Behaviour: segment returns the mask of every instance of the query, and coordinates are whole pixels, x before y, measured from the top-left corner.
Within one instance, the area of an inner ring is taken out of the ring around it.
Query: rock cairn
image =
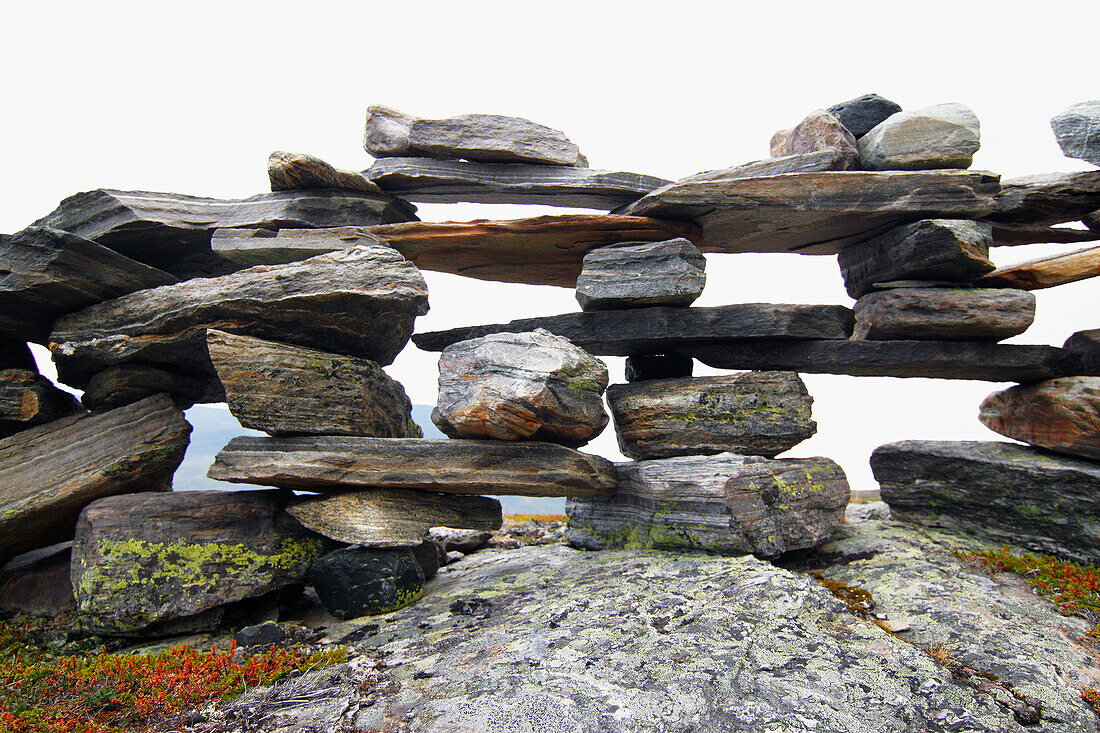
[[[802,372],[1017,381],[982,404],[983,423],[1028,444],[904,443],[881,447],[871,462],[897,517],[954,524],[1076,558],[1100,561],[1091,487],[1100,479],[1100,330],[1077,333],[1061,347],[998,343],[1031,325],[1036,290],[1099,275],[1097,247],[998,269],[988,259],[992,246],[1099,241],[1100,170],[1009,179],[968,168],[981,140],[977,118],[959,103],[908,111],[874,94],[814,112],[771,138],[770,158],[668,181],[635,173],[595,170],[564,133],[526,120],[489,114],[425,120],[381,106],[369,109],[363,145],[376,159],[368,171],[341,170],[311,155],[277,151],[267,161],[272,192],[234,200],[103,189],[75,194],[25,230],[0,237],[0,559],[0,606],[53,613],[71,609],[92,632],[150,636],[255,622],[296,601],[308,585],[338,617],[389,611],[416,600],[441,563],[482,544],[503,519],[496,495],[567,496],[571,543],[579,547],[689,549],[770,557],[823,544],[842,516],[849,490],[843,471],[827,458],[775,458],[816,431]],[[693,308],[706,282],[704,253],[789,252],[835,255],[855,307],[750,303]],[[581,312],[413,335],[415,319],[428,309],[424,269],[484,279],[575,288]],[[223,400],[243,425],[269,434],[231,440],[209,470],[212,478],[274,487],[237,493],[170,491],[190,435],[183,408]],[[413,422],[405,389],[383,371],[411,339],[422,349],[440,351],[439,399],[432,419],[451,439],[427,440]],[[459,223],[420,222],[410,201],[520,203],[597,209],[598,213]],[[1066,154],[1097,162],[1097,102],[1076,105],[1051,123]],[[620,446],[631,461],[617,465],[578,449],[606,428],[605,391]],[[84,392],[80,402],[39,375],[26,343],[49,346],[62,383]],[[600,356],[627,356],[626,383],[612,385]],[[694,362],[744,373],[694,378]]]

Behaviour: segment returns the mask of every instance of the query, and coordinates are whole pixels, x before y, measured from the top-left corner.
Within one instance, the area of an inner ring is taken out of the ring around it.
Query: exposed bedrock
[[[583,311],[587,311],[660,306],[689,306],[701,295],[706,281],[704,256],[690,241],[680,238],[661,242],[613,244],[591,250],[584,256],[581,273],[577,280],[576,297]]]
[[[1036,299],[1034,295],[1024,290],[985,288],[978,289],[956,288],[898,288],[867,294],[860,298],[854,306],[855,325],[852,339],[869,340],[914,340],[979,342],[984,341],[999,341],[1025,332],[1034,321]]]
[[[970,166],[974,155],[980,147],[980,124],[970,107],[956,103],[947,103],[910,111],[896,112],[867,132],[859,141],[859,151],[862,167],[871,170],[919,170],[965,168]]]
[[[1100,461],[1100,377],[1067,377],[1029,385],[1019,385],[992,394],[981,403],[980,421],[992,430],[1013,439],[1058,452]]]

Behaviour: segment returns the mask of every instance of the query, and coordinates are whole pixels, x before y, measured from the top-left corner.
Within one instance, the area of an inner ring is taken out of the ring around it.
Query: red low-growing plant
[[[1012,554],[1006,546],[997,551],[985,551],[963,554],[967,558],[995,571],[1009,571],[1018,574],[1037,592],[1055,603],[1062,615],[1081,615],[1095,623],[1100,620],[1100,569],[1092,565],[1082,565],[1039,554]]]

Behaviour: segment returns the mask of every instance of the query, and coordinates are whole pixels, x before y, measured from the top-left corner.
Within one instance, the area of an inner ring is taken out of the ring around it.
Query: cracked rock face
[[[1100,99],[1074,104],[1051,119],[1051,125],[1058,143],[1066,156],[1087,161],[1095,165],[1100,165]]]

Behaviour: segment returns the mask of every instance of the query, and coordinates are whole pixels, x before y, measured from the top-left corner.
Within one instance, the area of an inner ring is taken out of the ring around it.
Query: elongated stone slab
[[[770,557],[794,550],[811,548],[826,541],[839,523],[851,493],[842,468],[827,458],[769,460],[761,457],[724,453],[714,456],[689,456],[619,464],[619,490],[613,497],[569,500],[566,508],[569,519],[569,544],[587,549],[655,548],[704,550],[724,554],[753,554]]]
[[[0,437],[5,437],[34,426],[84,412],[76,398],[54,386],[49,380],[35,371],[9,369],[0,371]]]
[[[847,339],[851,333],[852,317],[851,310],[842,306],[751,303],[702,308],[678,308],[662,307],[564,314],[556,316],[520,319],[508,323],[466,327],[413,335],[413,342],[424,351],[441,351],[451,344],[493,333],[517,333],[542,328],[569,340],[591,354],[618,356],[661,354],[691,350],[694,346],[709,343],[764,339]]]
[[[1000,193],[996,194],[994,210],[989,216],[991,221],[1009,224],[1033,224],[1050,225],[1081,220],[1085,216],[1100,208],[1100,170],[1080,172],[1041,174],[1013,178],[1002,181]]]
[[[444,203],[528,204],[609,210],[626,205],[670,181],[636,173],[561,166],[480,163],[403,157],[378,159],[362,175],[387,192],[415,202]]]
[[[807,173],[829,171],[846,170],[851,167],[850,157],[837,150],[821,150],[817,151],[764,159],[725,168],[705,171],[679,179],[676,183],[688,183],[763,177],[795,173]]]
[[[372,193],[382,193],[382,189],[368,180],[363,174],[353,171],[336,169],[326,162],[312,155],[282,151],[275,151],[269,155],[267,170],[272,191],[330,189],[342,189]]]
[[[1052,287],[1100,276],[1100,247],[1091,247],[1073,252],[1030,260],[997,269],[988,273],[978,280],[979,285],[990,287],[1007,287],[1025,290],[1034,290]]]
[[[130,258],[161,269],[181,279],[222,275],[240,268],[210,252],[211,233],[220,226],[274,229],[295,228],[319,228],[399,222],[415,220],[415,207],[388,195],[345,191],[292,191],[261,194],[245,199],[214,199],[177,194],[99,189],[77,194],[63,200],[56,210],[34,223],[67,231],[92,240]]]
[[[1091,242],[1100,240],[1100,232],[1092,229],[1078,229],[1066,227],[1021,224],[1017,225],[993,223],[993,246],[1012,246],[1042,243],[1078,243]]]
[[[502,526],[502,509],[499,501],[485,497],[441,494],[401,489],[374,489],[366,491],[351,491],[297,503],[287,509],[306,528],[340,542],[375,547],[412,547],[422,544],[430,528],[438,526],[477,530],[496,530]]]
[[[1063,349],[1081,364],[1084,370],[1076,373],[1087,375],[1100,374],[1100,329],[1091,329],[1077,332],[1071,335],[1063,345]]]
[[[583,259],[582,270],[577,282],[576,297],[583,311],[588,311],[659,306],[689,306],[701,295],[706,281],[705,271],[706,261],[702,253],[687,240],[680,238],[661,242],[609,245],[589,251]]]
[[[45,344],[55,320],[63,314],[138,290],[177,282],[176,278],[164,272],[130,259],[94,242],[57,229],[32,226],[12,235],[0,235],[0,336]]]
[[[922,288],[917,289],[897,288],[869,294],[862,297],[854,304],[855,326],[852,339],[893,340],[965,341],[973,342],[1002,340],[1025,332],[1034,320],[1036,298],[1027,291],[1010,289]]]
[[[221,328],[261,338],[277,338],[286,343],[371,359],[389,365],[407,342],[415,317],[427,312],[427,287],[417,269],[389,247],[366,245],[281,266],[260,266],[217,278],[198,279],[138,292],[84,309],[59,320],[51,337],[51,347],[61,382],[82,388],[93,375],[122,362],[153,366],[184,375],[217,380],[206,346],[206,328]]]
[[[812,399],[801,379],[794,372],[749,372],[744,374],[709,377],[651,380],[610,386],[607,394],[620,449],[624,455],[637,460],[727,452],[772,457],[811,437],[816,431],[816,424],[811,418]]]
[[[421,429],[412,421],[410,402],[401,384],[389,377],[376,362],[209,329],[206,336],[210,358],[225,389],[230,411],[244,427],[254,428],[274,434],[325,434],[358,435],[388,438],[422,437]]]
[[[961,530],[993,543],[1009,543],[1078,562],[1099,563],[1100,554],[1100,463],[1056,456],[1048,452],[1012,443],[969,441],[903,441],[878,447],[871,456],[871,467],[894,519]]]
[[[110,367],[90,377],[80,401],[89,411],[100,412],[123,406],[156,394],[168,394],[179,409],[185,410],[197,403],[216,403],[225,401],[225,390],[217,380],[180,375],[153,367],[131,364],[123,364]]]
[[[794,251],[810,254],[835,254],[844,247],[903,223],[926,218],[979,218],[994,211],[993,195],[999,191],[998,175],[983,172],[963,171],[833,171],[750,178],[677,182],[656,190],[616,213],[690,221],[703,227],[704,239],[695,243],[705,252],[773,252]]]
[[[613,493],[616,485],[614,466],[605,459],[551,443],[467,440],[387,439],[340,436],[274,438],[236,437],[217,455],[208,477],[239,483],[252,483],[312,491],[342,490],[355,487],[415,489],[440,493],[545,496],[593,496]]]
[[[25,551],[71,539],[81,509],[96,499],[117,494],[171,489],[171,476],[182,460],[192,427],[166,396],[158,395],[107,413],[73,416],[40,425],[0,441],[0,562]]]
[[[1018,385],[992,394],[982,402],[979,417],[982,423],[994,431],[1013,439],[1058,452],[1100,461],[1100,377],[1067,377],[1029,385]]]
[[[316,256],[364,245],[387,245],[385,241],[370,233],[370,227],[347,226],[321,229],[285,229],[279,230],[244,228],[219,228],[214,231],[211,238],[211,248],[214,253],[241,266],[284,264],[301,261]]]

